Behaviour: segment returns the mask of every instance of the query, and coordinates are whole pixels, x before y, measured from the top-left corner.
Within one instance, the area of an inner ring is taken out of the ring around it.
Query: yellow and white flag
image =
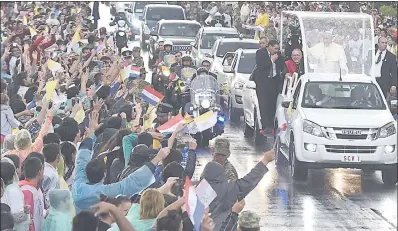
[[[25,25],[25,27],[28,23],[28,21],[26,15],[24,15],[23,18],[23,25]]]
[[[85,112],[82,107],[76,114],[74,118],[77,123],[80,124],[83,122],[86,115],[85,116]]]
[[[48,66],[49,70],[53,72],[56,72],[62,68],[61,64],[50,59],[50,61],[49,59],[47,65],[48,63]]]
[[[46,97],[47,101],[50,101],[51,100],[53,96],[53,91],[54,93],[57,83],[57,81],[50,81],[46,83],[45,87],[46,93]]]
[[[31,27],[29,27],[29,31],[31,35],[31,37],[36,36],[34,35],[38,35],[37,34],[36,30]]]

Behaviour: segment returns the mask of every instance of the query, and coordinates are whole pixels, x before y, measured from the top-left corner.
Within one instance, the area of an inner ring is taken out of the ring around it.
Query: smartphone
[[[244,196],[242,193],[238,193],[238,201],[242,201],[245,197]]]
[[[144,118],[141,117],[139,120],[139,125],[142,126],[144,125]]]

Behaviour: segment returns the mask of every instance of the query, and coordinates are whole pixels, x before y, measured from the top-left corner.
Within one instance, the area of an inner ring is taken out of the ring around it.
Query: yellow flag
[[[48,27],[45,27],[44,31],[47,33],[49,33],[49,31]]]
[[[292,109],[293,103],[290,103],[289,107],[288,108],[287,112],[289,116],[292,114]]]
[[[77,13],[77,10],[75,9],[71,9],[71,15],[73,15]]]
[[[72,39],[72,45],[73,45],[77,44],[80,40],[80,26],[78,26],[75,31],[74,35]]]
[[[50,59],[47,64],[48,64],[48,67],[50,71],[55,72],[61,69],[62,68],[61,64]]]
[[[154,106],[153,105],[149,105],[148,109],[147,110],[149,113],[150,111],[149,117],[148,119],[144,121],[144,128],[145,130],[150,129],[152,128],[152,124],[155,118],[156,118],[156,113],[154,109],[153,111]]]
[[[85,115],[85,113],[82,107],[76,114],[74,118],[77,123],[80,124],[84,121]]]
[[[45,87],[46,93],[46,97],[47,101],[50,101],[52,99],[54,90],[55,90],[57,83],[56,81],[51,81],[47,82]]]
[[[29,27],[29,29],[31,36],[32,37],[36,35],[37,35],[37,34],[36,30],[31,27]]]
[[[155,139],[153,139],[153,149],[157,149],[161,148],[161,144],[159,140]]]
[[[121,76],[123,81],[125,81],[126,78],[127,80],[127,75],[124,69],[120,69],[120,74]]]
[[[39,14],[38,7],[37,5],[34,9],[34,14],[35,16]]]
[[[23,16],[23,25],[27,25],[28,23],[27,17],[25,16]]]

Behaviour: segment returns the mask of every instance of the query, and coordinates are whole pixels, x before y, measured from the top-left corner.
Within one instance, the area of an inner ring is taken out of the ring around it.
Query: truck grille
[[[190,50],[190,46],[188,45],[173,45],[173,46],[172,50],[175,51],[188,51]]]
[[[376,152],[377,146],[355,146],[337,145],[325,145],[326,151],[332,153],[339,153],[358,154],[371,154]]]
[[[368,140],[366,139],[372,140],[376,137],[377,131],[377,129],[367,128],[346,128],[330,127],[326,127],[324,131],[325,131],[326,135],[329,139],[333,139],[352,140]],[[344,130],[349,130],[360,131],[360,133],[356,134],[348,134],[344,133]]]

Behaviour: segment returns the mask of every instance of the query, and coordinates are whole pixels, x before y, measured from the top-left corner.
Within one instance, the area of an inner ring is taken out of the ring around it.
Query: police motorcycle
[[[115,45],[118,49],[118,53],[120,54],[123,47],[128,47],[128,38],[130,37],[130,33],[131,33],[127,24],[125,17],[123,16],[124,12],[118,12],[119,16],[114,19],[109,25],[112,26],[116,26],[115,30],[113,34],[113,40],[115,44]]]
[[[224,123],[225,119],[222,108],[220,104],[220,87],[215,77],[205,72],[198,73],[198,75],[192,79],[190,86],[190,96],[191,102],[185,106],[184,111],[189,114],[195,119],[208,112],[212,112],[210,117],[202,120],[206,121],[206,125],[200,124],[196,123],[196,130],[190,131],[198,142],[202,147],[207,147],[210,140],[224,133]],[[198,127],[210,127],[203,131]]]

